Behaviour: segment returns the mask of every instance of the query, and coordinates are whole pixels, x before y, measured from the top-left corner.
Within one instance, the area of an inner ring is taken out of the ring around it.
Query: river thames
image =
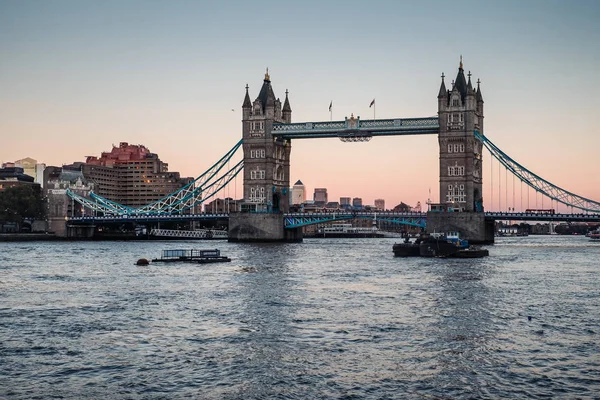
[[[392,239],[307,239],[301,244],[236,244],[223,241],[147,242],[64,242],[0,243],[0,398],[19,399],[77,398],[126,399],[397,399],[600,398],[600,244],[579,236],[533,236],[498,239],[486,259],[461,259],[393,258]],[[158,258],[162,249],[219,248],[232,262],[204,265],[182,264],[135,266],[137,258]]]

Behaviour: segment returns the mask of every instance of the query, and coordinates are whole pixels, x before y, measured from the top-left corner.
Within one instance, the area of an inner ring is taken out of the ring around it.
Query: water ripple
[[[600,391],[600,343],[599,339],[600,299],[597,258],[599,248],[578,237],[503,238],[490,249],[490,258],[474,260],[400,259],[392,256],[390,239],[311,239],[299,244],[273,245],[217,243],[222,252],[233,258],[231,263],[198,266],[189,264],[134,266],[135,259],[157,257],[157,248],[203,247],[198,242],[130,243],[0,243],[0,398],[22,399],[75,398],[148,399],[179,398],[225,399],[308,398],[364,399],[410,398],[423,399],[486,398],[594,398]]]

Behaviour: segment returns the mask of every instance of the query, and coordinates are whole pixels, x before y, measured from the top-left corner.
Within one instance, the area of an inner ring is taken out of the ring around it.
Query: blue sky
[[[598,157],[600,122],[595,115],[600,106],[600,45],[600,1],[430,1],[414,2],[392,1],[252,1],[0,1],[0,161],[10,161],[29,156],[51,165],[81,161],[88,155],[98,155],[120,141],[146,145],[183,176],[198,176],[241,138],[240,108],[247,82],[253,99],[257,96],[267,66],[276,95],[283,98],[289,88],[293,122],[329,120],[328,104],[333,101],[333,119],[341,119],[353,113],[365,119],[374,117],[368,103],[376,97],[377,118],[436,116],[440,73],[445,72],[449,83],[456,74],[460,54],[475,80],[480,79],[485,102],[485,134],[507,153],[546,179],[577,193],[600,200],[600,179],[593,169]],[[327,187],[333,200],[343,196],[362,197],[368,205],[381,196],[391,207],[401,201],[411,204],[427,200],[429,189],[437,200],[437,141],[436,137],[377,138],[366,144],[350,144],[331,139],[293,142],[291,182],[301,179],[311,192],[316,187]]]

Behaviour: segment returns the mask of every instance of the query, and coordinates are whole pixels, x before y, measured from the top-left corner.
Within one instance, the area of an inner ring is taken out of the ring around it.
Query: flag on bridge
[[[371,108],[375,103],[375,99],[373,99],[369,106]]]
[[[332,102],[331,100],[329,107],[329,111],[331,112],[332,108]]]

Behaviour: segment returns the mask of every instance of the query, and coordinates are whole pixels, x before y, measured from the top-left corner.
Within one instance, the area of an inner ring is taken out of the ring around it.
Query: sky
[[[456,76],[460,54],[474,81],[480,78],[485,107],[485,135],[507,154],[539,176],[571,192],[600,202],[600,175],[597,170],[600,145],[600,2],[593,0],[563,1],[546,0],[494,1],[262,1],[175,1],[0,0],[0,162],[31,157],[48,165],[63,165],[98,155],[121,142],[144,145],[184,176],[199,176],[241,139],[241,106],[248,83],[252,101],[258,95],[267,66],[275,95],[283,100],[288,89],[293,122],[328,121],[331,101],[334,121],[353,114],[364,119],[374,118],[370,102],[376,98],[376,118],[407,118],[437,116],[437,96],[443,71],[450,82]],[[436,135],[373,138],[369,143],[343,143],[337,139],[308,139],[292,141],[290,183],[302,180],[311,199],[315,187],[327,187],[330,201],[343,197],[361,197],[366,205],[381,197],[389,208],[402,202],[412,205],[439,200],[439,148]],[[498,170],[498,164],[484,153],[484,201],[486,209],[535,208],[534,195]],[[241,198],[241,177],[222,195]]]

